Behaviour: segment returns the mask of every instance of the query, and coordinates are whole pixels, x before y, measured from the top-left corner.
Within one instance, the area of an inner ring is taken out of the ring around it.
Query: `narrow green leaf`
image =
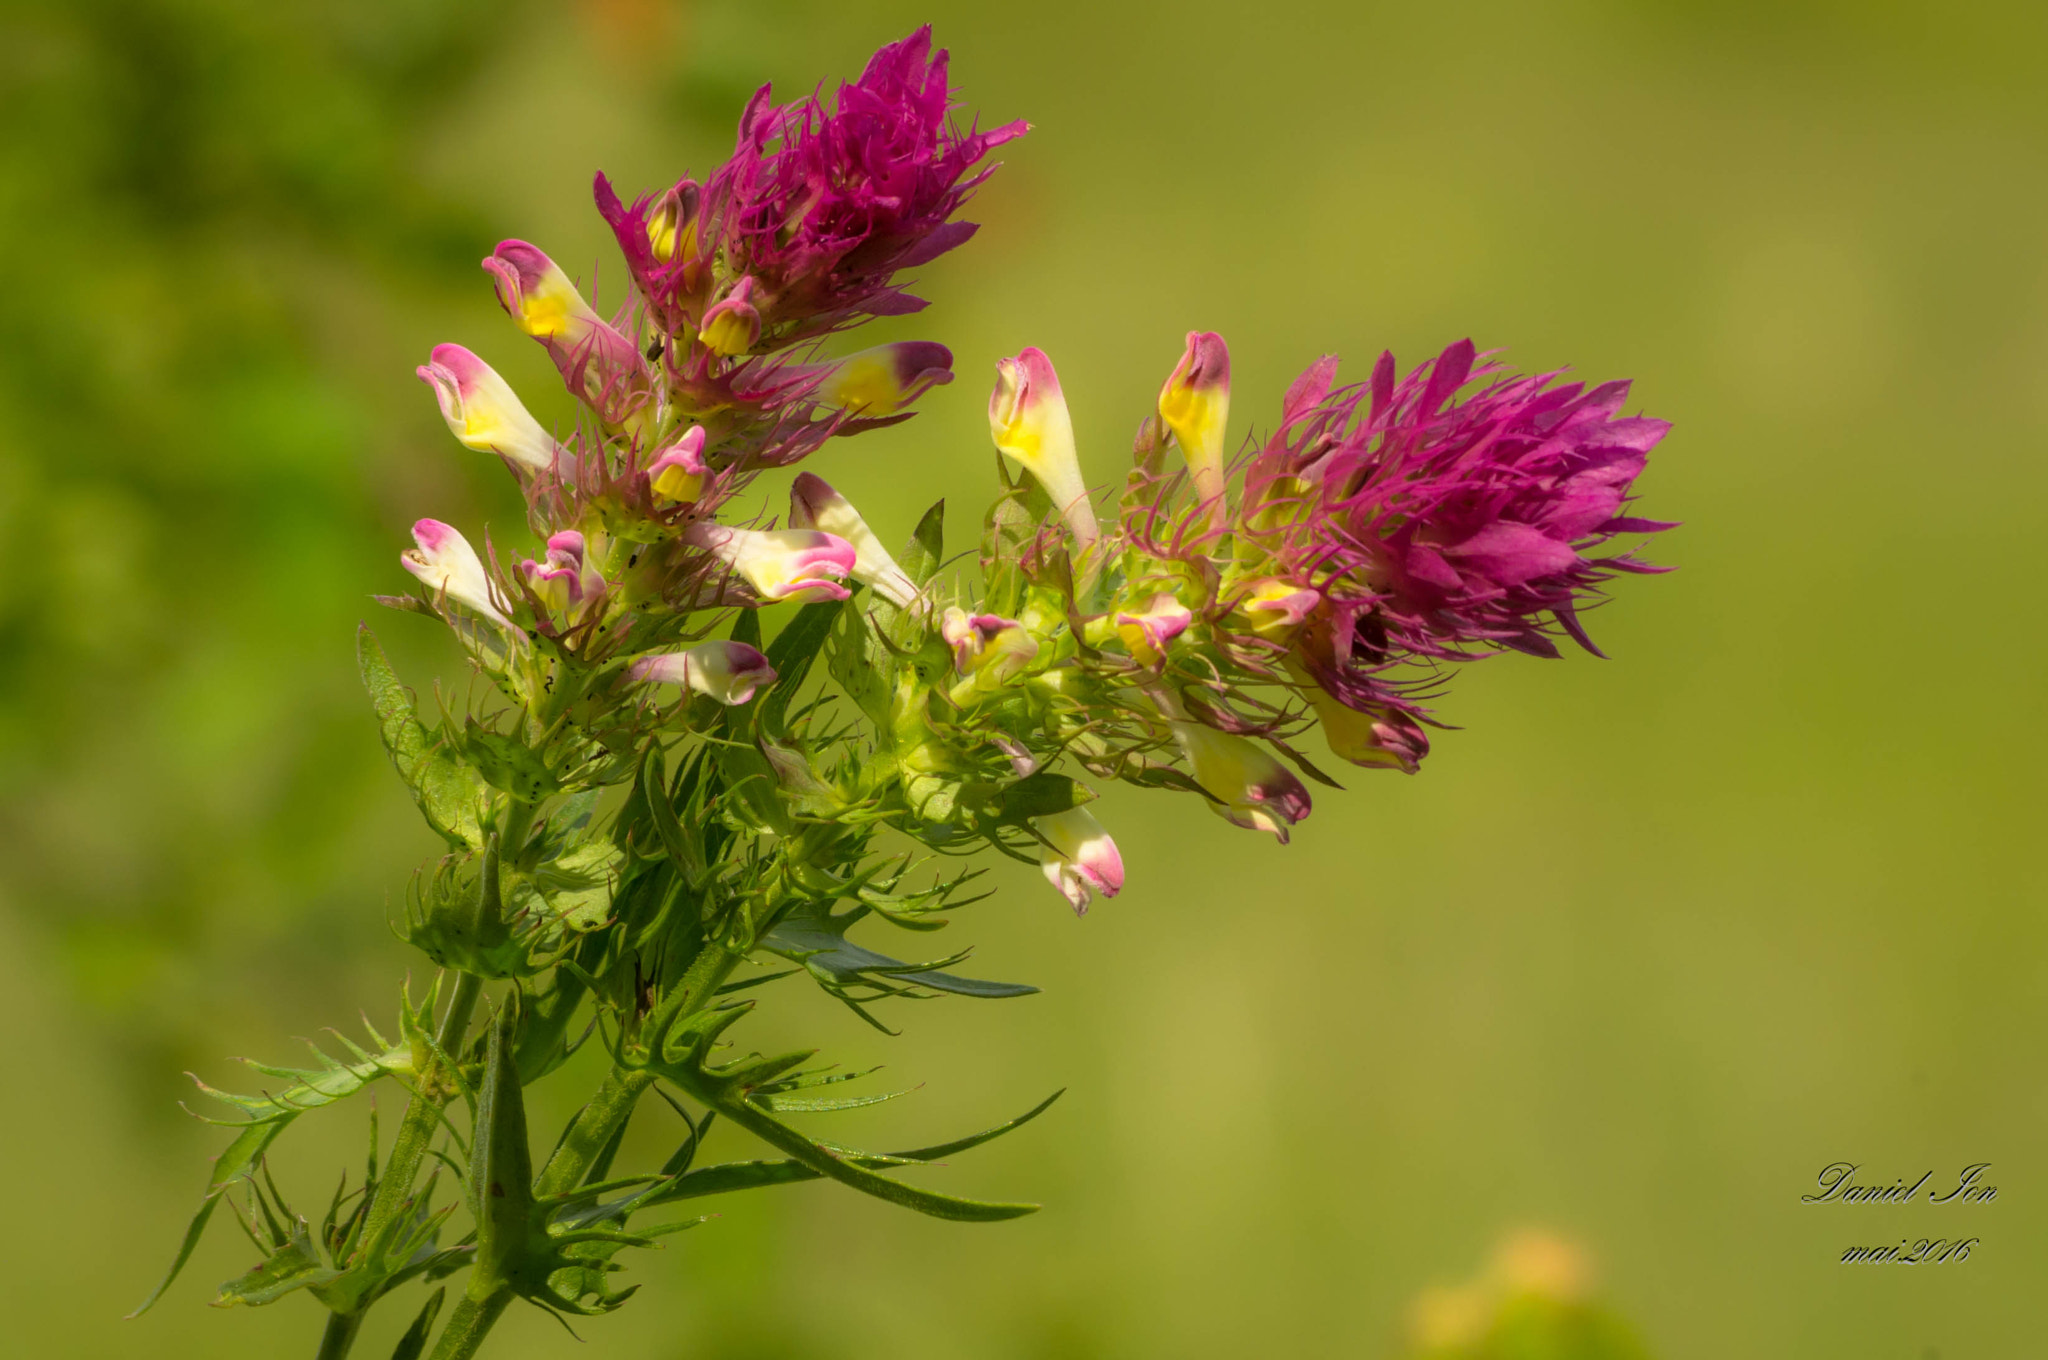
[[[943,560],[943,529],[945,502],[942,498],[922,516],[899,560],[899,564],[914,583],[922,587],[934,576]]]
[[[418,1360],[423,1353],[434,1324],[445,1300],[446,1287],[442,1286],[430,1295],[392,1353],[391,1360]]]
[[[323,1263],[315,1249],[302,1221],[287,1241],[263,1262],[242,1276],[221,1285],[214,1301],[217,1306],[235,1305],[264,1306],[301,1289],[316,1287],[338,1278],[341,1273]]]
[[[222,1195],[254,1166],[293,1116],[287,1116],[276,1120],[253,1125],[243,1129],[215,1161],[201,1205],[189,1223],[173,1262],[164,1277],[150,1294],[128,1317],[137,1317],[156,1303],[175,1280],[189,1259]]]

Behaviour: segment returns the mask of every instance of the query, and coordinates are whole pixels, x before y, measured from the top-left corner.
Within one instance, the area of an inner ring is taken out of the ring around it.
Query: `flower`
[[[830,365],[817,389],[817,398],[858,418],[877,419],[897,414],[930,387],[952,382],[952,354],[943,344],[913,341],[887,344],[859,351]]]
[[[1318,716],[1331,753],[1353,764],[1365,767],[1393,767],[1414,774],[1431,747],[1427,736],[1418,718],[1405,707],[1389,704],[1360,709],[1340,702],[1310,681],[1303,690]]]
[[[431,591],[437,604],[450,599],[501,625],[512,627],[512,621],[496,603],[490,579],[477,553],[461,533],[445,523],[424,518],[413,525],[412,533],[417,547],[402,554],[401,564]]]
[[[808,602],[846,599],[851,592],[838,583],[854,568],[856,551],[847,541],[830,533],[792,529],[763,531],[735,529],[711,523],[699,523],[683,533],[684,541],[711,551],[735,570],[763,600]]]
[[[702,454],[706,441],[706,432],[703,427],[693,425],[678,441],[662,451],[651,461],[645,472],[653,492],[673,501],[694,503],[702,496],[704,478],[710,473]]]
[[[1184,632],[1192,621],[1192,613],[1170,592],[1160,592],[1152,596],[1144,610],[1124,610],[1114,613],[1114,627],[1132,657],[1143,665],[1155,666],[1161,661],[1170,642]]]
[[[547,614],[573,623],[592,602],[602,598],[606,585],[603,575],[588,561],[584,535],[575,531],[561,531],[548,538],[544,562],[522,561],[518,568],[529,589]]]
[[[1243,622],[1252,634],[1269,642],[1285,643],[1297,632],[1322,599],[1320,591],[1277,578],[1265,578],[1250,582],[1246,592],[1235,606],[1234,615]]]
[[[973,679],[979,688],[996,688],[1026,668],[1038,656],[1038,643],[1019,621],[991,614],[970,614],[957,607],[949,607],[941,617],[940,634],[953,651],[957,673]]]
[[[751,276],[743,276],[724,299],[710,308],[702,319],[699,338],[704,345],[715,353],[729,357],[744,355],[760,342],[763,321],[751,300],[757,285]]]
[[[1495,645],[1555,657],[1554,629],[1596,652],[1577,619],[1580,610],[1599,596],[1599,584],[1616,573],[1658,571],[1630,555],[1594,556],[1616,534],[1657,532],[1673,526],[1621,513],[1651,450],[1670,428],[1666,421],[1620,416],[1629,384],[1551,386],[1556,376],[1507,377],[1492,363],[1476,367],[1472,342],[1463,340],[1398,382],[1393,357],[1383,354],[1367,385],[1331,392],[1335,362],[1319,362],[1289,392],[1280,430],[1255,459],[1251,481],[1293,480],[1313,496],[1313,512],[1267,534],[1268,547],[1325,565],[1331,580],[1359,596],[1355,634],[1336,649],[1335,662],[1376,661],[1399,649],[1427,657],[1465,659]],[[1473,379],[1492,380],[1459,397]]]
[[[555,440],[529,413],[503,377],[464,346],[443,343],[432,350],[429,363],[416,369],[418,376],[432,387],[445,420],[458,441],[470,449],[496,454],[538,471],[552,470],[561,449]]]
[[[997,380],[988,405],[991,434],[996,447],[1037,479],[1068,524],[1077,542],[1084,546],[1096,540],[1098,530],[1087,488],[1080,471],[1071,420],[1055,369],[1043,350],[1028,348],[997,363]]]
[[[492,256],[482,261],[484,270],[492,274],[501,305],[526,333],[543,343],[570,388],[608,420],[616,422],[647,401],[649,380],[645,365],[634,343],[598,316],[559,267],[546,254],[530,244],[516,239],[501,242]]]
[[[883,546],[852,504],[821,478],[807,472],[799,474],[792,486],[789,521],[793,528],[822,531],[849,542],[857,554],[850,572],[854,579],[869,586],[899,609],[910,609],[920,596],[916,585]]]
[[[1094,893],[1108,899],[1117,896],[1123,884],[1123,866],[1117,846],[1098,820],[1082,807],[1033,819],[1033,825],[1045,842],[1041,852],[1041,867],[1048,881],[1065,896],[1077,913],[1085,913]]]
[[[763,320],[786,341],[834,330],[864,315],[892,315],[919,309],[924,303],[893,286],[897,271],[928,262],[970,238],[976,227],[948,220],[987,173],[969,173],[993,148],[1023,134],[1027,125],[1019,121],[985,132],[958,132],[951,126],[946,52],[932,53],[929,26],[877,51],[857,81],[840,87],[833,107],[817,96],[777,108],[764,85],[743,111],[735,153],[706,183],[704,221],[719,223],[719,240],[699,242],[699,252],[724,251],[731,273],[755,275],[770,300],[762,308]]]
[[[1223,338],[1215,332],[1188,332],[1184,354],[1160,391],[1157,408],[1161,419],[1171,428],[1190,468],[1197,498],[1204,502],[1219,500],[1225,493],[1224,444],[1230,401],[1230,370],[1228,350]]]
[[[1269,831],[1283,844],[1288,841],[1288,828],[1311,812],[1311,798],[1299,779],[1273,756],[1248,739],[1188,722],[1173,722],[1172,728],[1193,769],[1193,778],[1210,797],[1213,810],[1241,828]]]
[[[631,664],[630,675],[635,680],[678,684],[728,705],[747,704],[760,686],[771,684],[779,677],[763,653],[754,647],[735,641],[712,641],[684,651],[640,658]]]

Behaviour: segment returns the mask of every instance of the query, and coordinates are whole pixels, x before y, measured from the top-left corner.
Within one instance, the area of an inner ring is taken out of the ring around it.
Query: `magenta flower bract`
[[[867,316],[903,314],[925,305],[893,284],[896,272],[928,262],[969,239],[976,225],[949,220],[989,171],[973,171],[992,149],[1026,132],[1022,120],[985,131],[953,127],[945,50],[932,51],[929,25],[877,51],[857,81],[841,85],[833,102],[816,95],[777,107],[767,85],[758,90],[742,115],[735,154],[700,187],[690,180],[627,209],[599,175],[596,196],[650,305],[670,324],[699,317],[715,260],[728,277],[752,275],[763,328],[782,344],[836,330]]]
[[[1330,661],[1375,664],[1398,650],[1432,658],[1466,659],[1500,647],[1553,657],[1558,629],[1597,655],[1577,616],[1614,574],[1660,571],[1630,554],[1598,555],[1603,545],[1619,534],[1656,532],[1672,525],[1622,514],[1649,453],[1670,427],[1666,421],[1620,415],[1629,383],[1552,385],[1558,374],[1507,378],[1463,340],[1398,381],[1392,354],[1383,355],[1367,384],[1333,390],[1334,359],[1314,365],[1288,392],[1280,430],[1254,460],[1248,479],[1252,499],[1302,497],[1307,514],[1281,517],[1293,551],[1327,577],[1324,624],[1338,624],[1345,637],[1330,637]],[[1473,380],[1495,380],[1459,397]]]

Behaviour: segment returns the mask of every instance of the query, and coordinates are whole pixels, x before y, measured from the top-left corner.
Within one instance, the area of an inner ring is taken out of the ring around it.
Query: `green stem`
[[[466,1034],[482,987],[482,978],[461,972],[436,1034],[436,1050],[416,1077],[416,1088],[407,1105],[389,1158],[367,1213],[360,1238],[363,1252],[377,1252],[409,1197],[420,1166],[436,1133],[445,1097],[441,1093],[444,1077],[441,1053],[453,1061]]]
[[[513,1297],[510,1291],[500,1289],[482,1302],[466,1296],[460,1303],[439,1338],[430,1360],[466,1360],[475,1355],[489,1331],[506,1309]]]
[[[347,1313],[330,1313],[323,1334],[316,1360],[344,1360],[352,1347],[365,1316],[361,1311]]]
[[[563,1194],[577,1187],[646,1090],[655,1083],[655,1074],[646,1069],[614,1065],[589,1103],[581,1111],[538,1179],[534,1190],[538,1196]],[[685,1017],[700,1009],[736,967],[741,957],[713,942],[702,949],[673,990],[643,1021],[643,1026],[658,1032],[673,1020]]]

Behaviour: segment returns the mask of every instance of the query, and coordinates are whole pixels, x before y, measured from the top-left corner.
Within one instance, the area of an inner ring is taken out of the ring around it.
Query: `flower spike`
[[[1228,349],[1221,335],[1213,332],[1189,332],[1183,356],[1163,386],[1158,401],[1158,414],[1172,430],[1189,466],[1197,498],[1203,502],[1219,501],[1225,493],[1224,444],[1230,401],[1230,369]]]
[[[418,376],[432,387],[445,420],[459,442],[476,451],[494,453],[539,472],[555,469],[561,446],[529,413],[503,377],[464,346],[443,343],[432,350],[429,363],[416,369]]]
[[[1078,545],[1085,547],[1097,538],[1099,529],[1080,470],[1070,415],[1053,365],[1044,352],[1034,347],[998,362],[996,383],[988,406],[994,445],[1037,479],[1067,523]]]

